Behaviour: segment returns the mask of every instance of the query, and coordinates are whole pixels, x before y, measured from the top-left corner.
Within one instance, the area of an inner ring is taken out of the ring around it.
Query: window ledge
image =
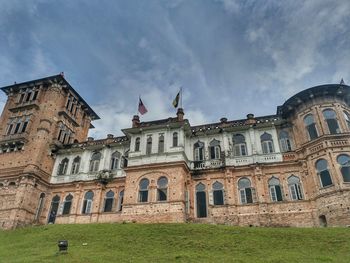
[[[319,190],[321,190],[331,188],[335,186],[336,185],[333,184],[329,185],[319,188]]]

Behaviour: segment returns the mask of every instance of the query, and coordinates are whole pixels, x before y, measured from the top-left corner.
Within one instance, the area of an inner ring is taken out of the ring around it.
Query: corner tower
[[[63,74],[56,75],[0,88],[8,97],[0,119],[0,185],[2,189],[0,197],[0,227],[7,228],[40,221],[42,208],[39,204],[44,203],[44,199],[49,189],[49,182],[54,162],[54,152],[60,145],[86,140],[89,128],[93,127],[90,122],[99,118],[96,114],[65,79]]]
[[[343,84],[330,84],[313,87],[298,93],[286,101],[283,105],[278,107],[278,114],[282,115],[292,126],[294,140],[298,157],[303,160],[303,168],[306,174],[304,187],[309,196],[311,201],[314,201],[316,222],[314,224],[338,226],[350,224],[349,210],[350,206],[350,104],[350,87]]]

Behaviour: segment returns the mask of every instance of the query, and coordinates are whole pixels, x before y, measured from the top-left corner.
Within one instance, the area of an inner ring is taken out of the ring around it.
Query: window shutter
[[[92,202],[91,200],[87,200],[87,204],[85,212],[88,213],[90,213],[91,212]]]
[[[65,203],[64,201],[62,202],[61,203],[59,206],[57,213],[57,215],[62,215],[63,209],[63,207]]]
[[[251,188],[253,202],[254,203],[258,202],[257,201],[257,197],[255,188]]]
[[[214,205],[213,196],[213,191],[209,191],[209,203],[210,205]]]
[[[296,185],[294,184],[289,186],[291,194],[291,198],[292,200],[296,200],[298,199],[297,196],[296,189]]]
[[[296,185],[298,197],[299,201],[300,200],[304,199],[303,198],[302,188],[300,184],[298,184]]]
[[[270,186],[270,191],[271,199],[273,202],[277,201],[276,195],[276,191],[275,186]]]
[[[246,196],[245,189],[241,189],[240,191],[241,203],[243,204],[247,203],[246,198]]]

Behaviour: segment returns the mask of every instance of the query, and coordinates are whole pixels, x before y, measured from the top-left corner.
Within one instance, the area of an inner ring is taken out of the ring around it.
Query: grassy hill
[[[0,262],[82,262],[86,263],[91,262],[277,262],[323,262],[350,263],[350,228],[246,228],[216,225],[194,224],[89,224],[87,225],[53,225],[37,227],[31,227],[9,231],[0,231]],[[59,239],[67,239],[69,243],[68,254],[59,254],[57,244]]]

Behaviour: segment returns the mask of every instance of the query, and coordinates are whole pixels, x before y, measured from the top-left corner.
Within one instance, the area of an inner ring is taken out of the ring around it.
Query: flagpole
[[[182,91],[182,87],[181,85],[180,92],[180,98],[181,96],[180,101],[181,107],[182,109],[182,98],[183,96]]]
[[[139,100],[137,102],[137,110],[136,115],[138,115],[139,111],[138,112],[139,108],[140,97],[141,98],[139,93]]]

